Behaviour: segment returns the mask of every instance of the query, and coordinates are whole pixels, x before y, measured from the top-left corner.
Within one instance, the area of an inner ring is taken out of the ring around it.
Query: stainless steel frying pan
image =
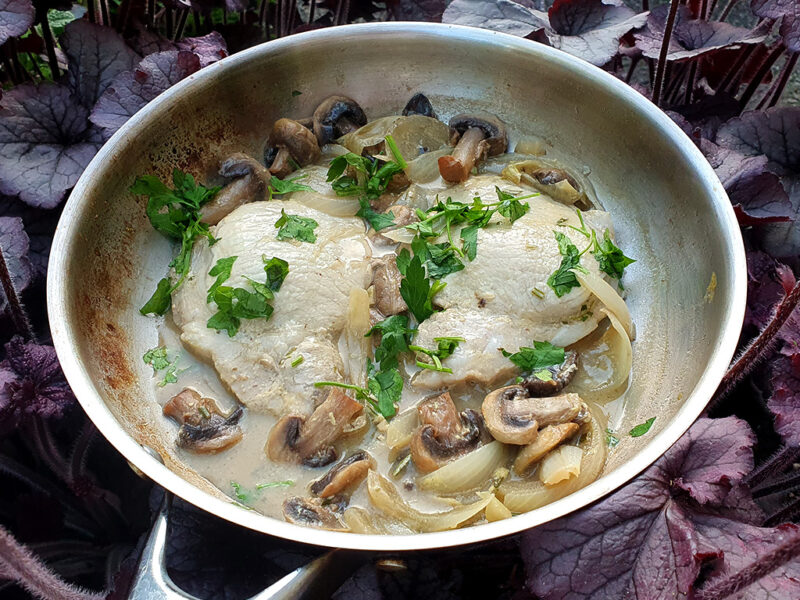
[[[297,541],[348,549],[400,551],[468,544],[518,532],[581,508],[625,483],[656,459],[689,427],[711,397],[733,354],[743,319],[746,289],[745,255],[736,219],[718,178],[695,146],[670,119],[631,88],[596,67],[544,45],[478,29],[431,24],[383,23],[347,26],[300,34],[255,47],[208,67],[165,92],[134,116],[102,149],[88,167],[67,202],[53,243],[48,276],[48,307],[54,343],[65,374],[85,411],[110,442],[131,462],[154,481],[200,508],[244,527]],[[518,136],[536,134],[549,144],[548,154],[589,174],[603,205],[611,212],[621,247],[638,260],[627,273],[628,302],[638,329],[630,394],[621,431],[657,415],[652,431],[642,438],[623,437],[601,477],[589,486],[555,503],[511,519],[453,531],[405,536],[360,535],[303,528],[240,508],[179,460],[174,448],[174,432],[160,414],[141,355],[158,341],[155,323],[137,312],[163,273],[174,249],[147,222],[142,201],[126,191],[137,175],[151,172],[165,178],[175,166],[207,179],[213,177],[221,157],[234,150],[261,156],[271,122],[282,116],[305,117],[327,94],[342,93],[358,99],[370,117],[397,113],[414,92],[424,91],[444,118],[463,110],[484,109],[501,117]],[[712,301],[706,293],[713,274],[717,282]]]

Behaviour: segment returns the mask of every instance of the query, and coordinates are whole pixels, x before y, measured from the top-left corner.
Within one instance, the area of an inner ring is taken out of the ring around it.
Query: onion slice
[[[608,310],[609,313],[613,313],[624,330],[630,340],[635,340],[635,334],[634,325],[627,305],[623,299],[612,286],[599,275],[591,272],[584,273],[574,269],[575,275],[579,283],[586,288],[602,302]]]
[[[451,493],[470,490],[487,485],[494,471],[508,460],[509,456],[508,447],[500,442],[493,441],[461,457],[418,479],[418,484],[421,489],[434,491],[440,493]]]
[[[339,341],[339,351],[342,358],[345,380],[362,387],[366,385],[366,371],[364,367],[368,355],[370,342],[369,338],[365,337],[370,328],[370,301],[368,292],[360,288],[354,288],[350,293],[346,322]]]
[[[395,450],[408,446],[419,423],[418,409],[415,406],[410,409],[405,411],[394,417],[388,425],[386,433],[386,444],[390,449]]]
[[[576,446],[568,445],[562,445],[548,453],[539,465],[539,478],[546,486],[551,486],[579,475],[581,468],[581,464],[583,453],[582,449]]]

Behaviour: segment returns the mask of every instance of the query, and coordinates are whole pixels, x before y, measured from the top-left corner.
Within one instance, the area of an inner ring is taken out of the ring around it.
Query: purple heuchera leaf
[[[32,2],[29,0],[0,0],[0,45],[4,44],[9,38],[16,37],[24,34],[33,23],[35,12]]]
[[[9,197],[0,196],[0,216],[7,217],[17,217],[22,219],[25,231],[29,239],[29,248],[28,257],[32,265],[34,277],[42,277],[46,275],[47,264],[49,256],[49,252],[56,226],[60,215],[58,211],[38,209],[31,207],[17,199],[13,199]]]
[[[74,401],[74,397],[63,375],[53,347],[25,341],[17,335],[5,345],[6,354],[5,359],[0,364],[0,429],[7,430],[33,416],[46,418],[59,417]]]
[[[77,20],[67,25],[61,41],[68,59],[68,81],[78,100],[88,107],[92,106],[100,97],[106,88],[117,75],[132,68],[140,58],[114,29],[97,25],[85,20]]]
[[[745,318],[745,325],[752,326],[759,330],[764,328],[771,319],[774,310],[777,303],[782,300],[794,284],[794,276],[789,268],[781,264],[771,256],[761,251],[749,250],[747,254],[748,278],[747,310]]]
[[[691,13],[687,7],[681,6],[676,15],[676,19],[668,50],[667,59],[671,61],[680,61],[695,60],[708,54],[733,46],[758,43],[764,40],[769,31],[767,23],[752,30],[733,26],[727,23],[700,19],[691,19]],[[645,29],[634,34],[636,45],[647,58],[658,58],[661,50],[669,5],[663,5],[653,9],[647,19]]]
[[[58,84],[45,84],[38,86],[27,84],[17,86],[4,94],[0,108],[0,193],[19,196],[25,203],[42,208],[52,208],[60,202],[66,190],[70,189],[101,145],[101,138],[88,125],[89,110],[76,101],[68,88]]]
[[[775,19],[781,19],[781,23],[779,32],[787,48],[794,52],[800,51],[800,4],[795,0],[751,0],[751,7],[754,13],[760,17]]]
[[[28,286],[32,278],[33,269],[28,257],[29,245],[29,239],[23,228],[23,220],[17,217],[0,217],[0,249],[10,274],[14,288],[19,294]],[[0,314],[6,309],[7,300],[0,285]]]
[[[522,535],[521,547],[527,570],[529,587],[537,596],[576,599],[628,597],[654,599],[685,597],[695,586],[702,569],[707,564],[715,566],[714,575],[704,585],[716,585],[730,573],[747,568],[757,555],[743,553],[728,536],[731,531],[745,532],[758,543],[762,554],[766,554],[784,530],[759,528],[753,525],[763,517],[738,482],[753,466],[752,449],[755,439],[746,423],[734,417],[720,419],[700,419],[663,457],[627,486],[587,509],[529,531]],[[800,580],[772,581],[788,569],[796,569],[796,563],[765,574],[749,589],[789,587],[790,595],[775,598],[796,598],[800,592]]]
[[[192,52],[171,50],[153,54],[144,58],[134,70],[122,73],[111,84],[97,103],[90,116],[91,121],[103,130],[106,137],[110,137],[119,128],[134,114],[159,94],[182,79],[200,69],[200,58]]]
[[[170,50],[183,50],[192,52],[200,58],[200,66],[204,67],[228,56],[227,44],[220,33],[214,31],[204,36],[184,38],[176,42],[167,39],[147,29],[142,29],[132,42],[133,47],[143,56]]]
[[[630,31],[643,25],[647,17],[646,13],[637,14],[620,3],[605,3],[601,0],[557,0],[547,13],[524,6],[510,0],[500,0],[496,2],[485,2],[481,0],[454,0],[444,12],[442,22],[481,27],[525,37],[531,37],[574,55],[596,65],[604,65],[618,52],[620,38]]]
[[[402,21],[421,21],[436,22],[440,21],[447,2],[444,0],[422,0],[411,2],[400,0],[390,0],[387,4],[389,11],[395,20]]]
[[[772,363],[772,393],[767,403],[768,408],[775,416],[775,429],[787,444],[794,446],[800,445],[800,350],[797,354],[790,356],[779,355]]]

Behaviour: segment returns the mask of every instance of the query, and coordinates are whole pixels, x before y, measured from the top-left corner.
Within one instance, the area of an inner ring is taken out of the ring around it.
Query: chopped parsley
[[[543,381],[548,381],[552,379],[552,375],[546,369],[549,367],[562,364],[565,359],[565,349],[554,345],[546,341],[543,342],[533,341],[533,347],[520,347],[519,351],[515,353],[509,353],[504,349],[500,348],[501,353],[521,369],[523,373],[532,373],[534,376]]]
[[[376,231],[395,225],[393,213],[384,214],[378,213],[370,207],[370,201],[376,199],[385,192],[389,182],[395,174],[402,171],[404,167],[399,162],[391,161],[384,161],[368,156],[362,156],[352,153],[348,153],[337,157],[331,161],[327,175],[327,181],[331,183],[332,189],[340,196],[358,196],[361,207],[357,214],[369,222]],[[353,175],[344,173],[349,168]]]
[[[587,271],[579,264],[581,253],[568,237],[562,233],[555,231],[553,232],[558,243],[559,250],[563,258],[559,268],[551,274],[547,281],[548,286],[554,291],[557,297],[561,297],[568,293],[572,288],[581,286],[573,270]]]
[[[310,186],[296,182],[306,177],[309,175],[305,174],[290,179],[282,180],[275,176],[274,175],[270,178],[268,190],[269,194],[269,200],[272,200],[274,194],[277,195],[282,195],[293,192],[306,191],[314,191]]]
[[[434,313],[432,298],[447,285],[446,283],[436,280],[432,281],[427,276],[420,256],[415,256],[406,263],[404,258],[404,269],[400,269],[403,277],[400,286],[400,293],[418,323],[422,322]],[[400,265],[398,260],[398,270]]]
[[[238,257],[236,256],[226,257],[218,260],[209,272],[209,276],[216,276],[216,280],[208,290],[207,299],[209,303],[213,300],[214,293],[220,285],[230,278],[233,264]]]
[[[276,236],[278,240],[289,240],[293,239],[303,242],[312,243],[316,242],[316,236],[314,230],[318,225],[317,221],[311,218],[288,214],[282,209],[280,218],[276,221],[275,227],[279,229]]]
[[[201,222],[200,208],[216,195],[220,187],[207,188],[196,183],[192,175],[176,169],[173,172],[173,188],[169,187],[156,177],[149,175],[138,177],[130,189],[132,193],[148,197],[146,213],[153,227],[168,238],[181,242],[181,247],[177,256],[170,262],[169,267],[174,269],[178,279],[173,285],[168,277],[160,279],[153,295],[140,309],[141,314],[150,314],[163,315],[170,309],[172,293],[180,287],[186,278],[191,266],[191,254],[195,241],[201,237],[206,237],[212,245],[216,240],[210,233],[208,225]]]
[[[628,434],[632,437],[639,437],[646,434],[650,429],[655,421],[656,417],[652,417],[644,422],[632,428]]]
[[[265,489],[281,487],[289,487],[294,485],[294,480],[286,480],[282,481],[278,481],[256,484],[256,490],[260,490]]]
[[[340,382],[324,381],[314,383],[314,387],[338,387],[355,392],[356,399],[362,402],[376,413],[381,415],[388,419],[396,413],[395,403],[399,398],[402,391],[402,378],[397,370],[392,370],[380,373],[373,371],[374,365],[367,359],[368,380],[369,389],[354,385]]]
[[[291,368],[295,368],[304,362],[304,358],[301,354],[291,362]]]
[[[212,300],[217,306],[217,311],[207,322],[208,327],[219,331],[224,329],[231,338],[238,332],[242,319],[270,318],[274,308],[269,302],[274,299],[274,292],[280,288],[288,271],[288,263],[276,257],[269,259],[262,257],[266,279],[266,283],[261,283],[247,277],[254,291],[250,291],[244,288],[219,285],[214,289]]]
[[[606,431],[606,443],[607,447],[612,448],[616,447],[620,441],[619,437],[615,436],[616,432],[612,430],[607,428]]]
[[[381,333],[381,340],[374,353],[374,360],[384,369],[396,367],[398,363],[398,354],[409,351],[409,346],[412,336],[416,333],[416,329],[409,328],[408,316],[404,315],[393,315],[376,324],[367,332],[366,338],[377,332]]]
[[[437,343],[437,349],[433,350],[427,349],[417,346],[409,346],[410,350],[424,354],[430,357],[433,362],[429,363],[417,360],[416,365],[421,368],[439,372],[452,373],[452,369],[442,366],[441,361],[451,356],[460,343],[467,341],[461,337],[437,337],[432,340]]]
[[[253,501],[261,490],[266,489],[292,486],[295,482],[292,480],[286,480],[282,481],[279,481],[257,484],[252,491],[245,488],[239,483],[234,481],[230,481],[231,489],[232,487],[234,497],[243,505],[249,508],[249,504]]]
[[[600,270],[618,280],[622,278],[625,267],[636,261],[627,257],[619,247],[617,247],[611,239],[607,228],[604,233],[602,241],[598,240],[594,231],[592,232],[593,246],[592,254],[598,262]],[[618,285],[622,286],[620,281]]]
[[[149,350],[143,355],[143,361],[153,368],[153,374],[155,375],[160,371],[164,371],[162,378],[157,385],[162,388],[168,384],[177,382],[177,363],[178,357],[171,361],[169,359],[167,349],[163,345]]]

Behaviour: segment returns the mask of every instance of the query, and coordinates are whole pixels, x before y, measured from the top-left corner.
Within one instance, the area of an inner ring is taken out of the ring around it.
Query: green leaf
[[[408,165],[402,156],[392,136],[388,134],[385,139],[386,145],[389,149],[395,161],[400,167],[401,169],[405,169]]]
[[[460,237],[463,243],[462,245],[462,249],[470,261],[475,260],[477,253],[477,240],[479,227],[476,225],[465,227],[460,231]]]
[[[408,317],[404,315],[393,315],[374,325],[367,333],[367,338],[377,331],[381,333],[381,341],[375,351],[374,358],[383,370],[397,365],[397,356],[401,353],[408,351],[408,345],[416,330],[408,327]]]
[[[264,263],[264,268],[266,275],[266,285],[274,292],[280,289],[289,272],[289,267],[288,262],[277,257],[267,259],[266,256],[261,256]]]
[[[431,363],[424,362],[417,360],[415,364],[421,368],[441,372],[452,373],[451,369],[443,366],[441,361],[451,356],[460,343],[467,341],[461,337],[438,337],[433,340],[438,343],[435,350],[428,349],[418,346],[409,346],[410,350],[427,355],[434,361]]]
[[[258,484],[256,486],[256,490],[268,489],[272,488],[283,487],[288,487],[293,486],[295,482],[292,480],[286,480],[282,481],[276,481]]]
[[[430,316],[433,312],[432,303],[431,284],[427,277],[421,261],[420,257],[414,256],[407,266],[405,275],[400,285],[400,291],[402,297],[419,324]]]
[[[572,269],[581,268],[579,264],[580,254],[576,246],[571,242],[567,236],[562,233],[553,231],[558,244],[560,252],[563,258],[559,268],[549,276],[547,283],[559,298],[568,293],[571,289],[580,285]]]
[[[232,315],[228,312],[219,311],[212,316],[207,322],[207,327],[213,329],[227,331],[229,337],[234,337],[238,331],[240,324],[240,320]]]
[[[207,299],[209,303],[213,300],[214,293],[219,286],[230,278],[233,264],[238,257],[236,256],[233,256],[219,259],[209,272],[209,276],[216,276],[216,280],[208,290]]]
[[[289,215],[282,209],[280,218],[276,221],[275,227],[279,229],[276,236],[278,240],[285,240],[294,239],[303,242],[312,243],[316,242],[316,236],[313,230],[319,225],[314,219],[295,215]]]
[[[447,275],[464,269],[464,263],[457,257],[455,248],[448,243],[434,244],[427,243],[426,252],[428,257],[425,263],[428,274],[431,278],[440,279]]]
[[[171,303],[171,284],[169,278],[163,278],[158,282],[156,290],[148,301],[140,309],[140,313],[143,315],[153,314],[158,315],[163,315],[169,310]]]
[[[656,417],[652,417],[645,422],[635,426],[635,427],[630,430],[629,435],[632,437],[639,437],[647,433],[650,429],[655,421]]]
[[[412,257],[407,248],[403,248],[397,256],[396,260],[396,264],[399,271],[401,275],[405,275],[408,265],[411,261]]]
[[[368,200],[362,198],[359,200],[360,208],[356,215],[365,219],[375,231],[379,231],[395,225],[394,216],[394,212],[382,213],[376,212],[370,205]]]
[[[499,203],[497,210],[500,214],[508,218],[513,223],[529,211],[530,207],[528,203],[522,203],[519,199],[508,193],[501,190],[496,186],[496,193],[498,197]]]
[[[388,420],[396,414],[396,404],[400,399],[403,387],[403,380],[397,368],[390,369],[376,372],[368,377],[368,386],[370,391],[377,401],[377,411]]]
[[[77,18],[72,12],[68,11],[53,9],[47,11],[47,20],[53,34],[57,37],[63,35],[66,25],[68,24]]]
[[[625,267],[636,261],[626,256],[625,256],[621,249],[614,244],[610,237],[608,229],[605,229],[603,241],[598,241],[593,231],[593,238],[594,246],[592,254],[597,260],[601,270],[612,277],[617,279],[621,279],[623,275]]]
[[[168,360],[166,347],[162,346],[158,346],[147,351],[143,356],[144,363],[150,365],[153,369],[154,374],[161,370],[165,369],[170,365],[170,361]]]
[[[269,182],[270,194],[282,195],[294,192],[305,191],[315,191],[310,186],[296,182],[302,179],[308,177],[308,175],[303,175],[290,179],[282,180],[273,175]]]
[[[520,347],[519,351],[515,353],[510,353],[503,349],[500,349],[503,355],[508,358],[524,372],[533,372],[541,370],[551,366],[563,364],[565,357],[565,352],[564,348],[556,346],[546,341],[543,342],[533,341],[533,347]]]

